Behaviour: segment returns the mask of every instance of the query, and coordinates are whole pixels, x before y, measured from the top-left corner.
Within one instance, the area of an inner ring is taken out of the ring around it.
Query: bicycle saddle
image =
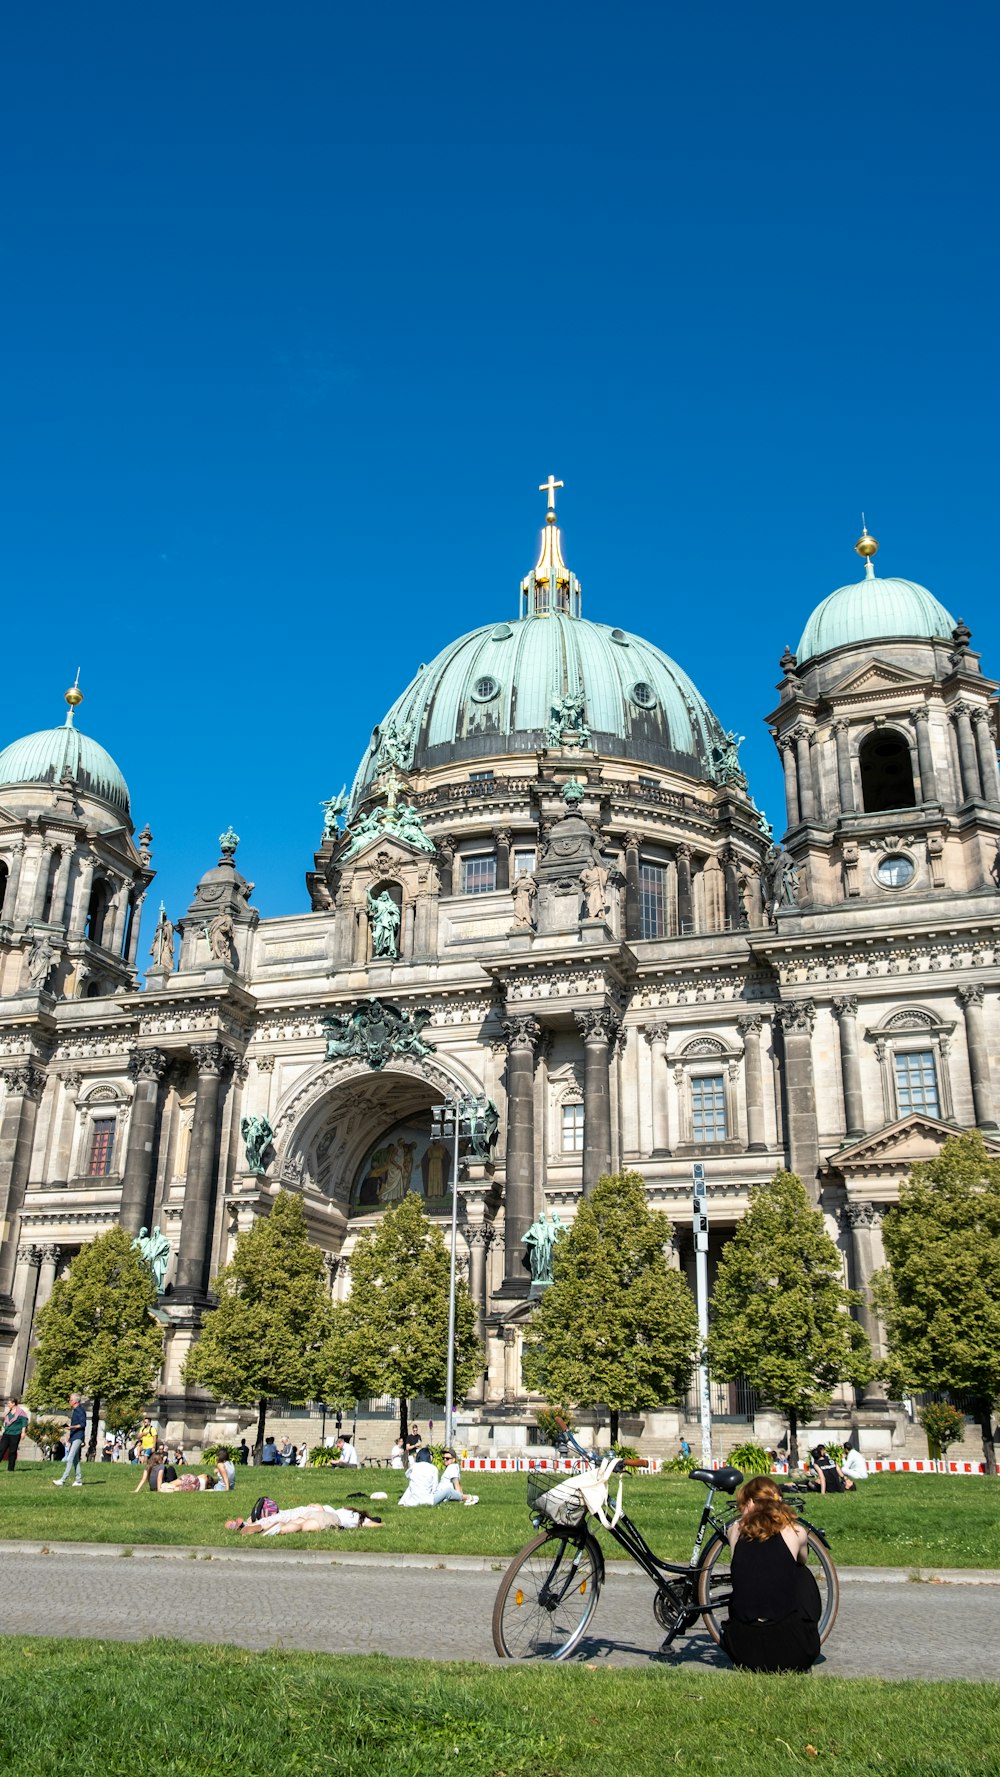
[[[716,1470],[698,1468],[691,1471],[689,1478],[710,1486],[717,1490],[732,1494],[744,1479],[743,1473],[737,1469],[729,1466],[725,1466]]]

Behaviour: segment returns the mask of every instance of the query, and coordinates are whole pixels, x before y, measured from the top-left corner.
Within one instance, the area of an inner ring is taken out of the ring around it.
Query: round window
[[[915,867],[910,859],[901,855],[891,855],[882,859],[878,866],[877,875],[879,882],[884,886],[896,888],[908,885],[914,877]]]
[[[656,696],[651,686],[646,681],[639,681],[632,686],[631,693],[632,701],[641,708],[650,709],[656,706]]]
[[[494,677],[487,675],[479,678],[475,683],[472,695],[477,702],[486,702],[495,699],[500,691],[500,684]]]
[[[611,640],[618,645],[625,647],[629,646],[628,638],[625,632],[619,628],[614,628],[611,632]]]

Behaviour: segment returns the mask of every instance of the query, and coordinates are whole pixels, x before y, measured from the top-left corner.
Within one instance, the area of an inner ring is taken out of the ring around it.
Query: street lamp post
[[[701,1463],[708,1468],[712,1461],[712,1415],[710,1385],[706,1350],[709,1326],[708,1311],[708,1210],[704,1164],[697,1162],[692,1165],[693,1203],[693,1229],[696,1266],[696,1291],[699,1337],[699,1354],[698,1377],[701,1430]]]
[[[443,1141],[451,1137],[453,1149],[449,1293],[445,1414],[445,1444],[448,1448],[454,1440],[454,1397],[458,1189],[460,1143],[464,1132],[463,1125],[468,1123],[467,1104],[465,1099],[456,1097],[446,1100],[432,1110],[432,1136]]]

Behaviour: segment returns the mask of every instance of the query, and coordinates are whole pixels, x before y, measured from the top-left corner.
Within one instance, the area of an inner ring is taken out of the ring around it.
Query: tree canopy
[[[992,1438],[992,1406],[1000,1390],[1000,1161],[990,1157],[980,1133],[972,1132],[946,1140],[937,1158],[916,1164],[900,1188],[898,1205],[888,1210],[883,1218],[883,1237],[888,1265],[876,1278],[872,1295],[886,1328],[888,1350],[885,1372],[898,1395],[924,1391],[943,1394],[956,1403],[972,1396],[980,1423],[987,1469],[995,1473],[995,1450]]]
[[[200,1337],[184,1363],[184,1381],[202,1386],[218,1401],[258,1408],[256,1447],[262,1446],[267,1402],[278,1397],[299,1404],[321,1396],[320,1352],[329,1336],[332,1314],[321,1251],[310,1242],[301,1197],[283,1190],[275,1197],[271,1212],[238,1236],[233,1257],[214,1282],[219,1304],[205,1315]]]
[[[744,1376],[764,1402],[782,1413],[789,1423],[791,1461],[798,1461],[797,1428],[831,1402],[833,1388],[844,1381],[860,1387],[874,1374],[868,1338],[850,1310],[861,1298],[844,1286],[841,1254],[825,1229],[822,1213],[811,1205],[799,1176],[779,1170],[771,1180],[751,1188],[748,1212],[722,1250],[712,1297],[708,1352],[710,1370],[717,1379],[731,1381]]]
[[[697,1314],[685,1280],[669,1265],[664,1250],[673,1233],[668,1217],[648,1208],[643,1178],[636,1172],[622,1172],[601,1177],[591,1197],[581,1201],[571,1228],[554,1246],[553,1280],[539,1302],[525,1340],[523,1371],[527,1384],[557,1404],[606,1405],[610,1411],[612,1440],[617,1442],[619,1414],[654,1409],[677,1400],[689,1383],[697,1339]]]
[[[450,1255],[440,1227],[427,1216],[418,1195],[411,1193],[360,1236],[351,1259],[351,1293],[348,1302],[338,1305],[323,1357],[324,1397],[330,1400],[386,1395],[399,1397],[401,1436],[406,1437],[408,1402],[419,1394],[435,1401],[444,1400],[446,1385]],[[465,1280],[458,1279],[456,1292],[455,1399],[461,1400],[485,1363],[477,1332],[476,1313]]]
[[[63,1406],[71,1392],[79,1392],[91,1405],[90,1452],[96,1448],[97,1424],[103,1407],[107,1423],[113,1427],[131,1424],[153,1396],[163,1357],[163,1330],[149,1314],[158,1296],[152,1273],[123,1229],[115,1225],[82,1248],[73,1259],[68,1276],[56,1282],[50,1300],[40,1312],[33,1373],[25,1396],[30,1406],[44,1410]]]

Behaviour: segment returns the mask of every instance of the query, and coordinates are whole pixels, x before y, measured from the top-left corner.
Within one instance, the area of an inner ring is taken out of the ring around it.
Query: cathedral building
[[[356,1237],[410,1190],[446,1219],[457,1181],[459,1254],[479,1313],[487,1359],[463,1411],[465,1443],[523,1442],[533,1406],[521,1381],[520,1346],[533,1299],[527,1235],[543,1214],[567,1224],[604,1171],[634,1167],[675,1225],[672,1261],[692,1274],[691,1163],[705,1164],[713,1257],[746,1210],[748,1189],[786,1165],[801,1175],[843,1251],[846,1278],[861,1290],[882,1261],[880,1217],[910,1167],[959,1130],[978,1128],[999,1154],[1000,804],[994,693],[964,624],[918,583],[875,575],[876,540],[862,533],[863,577],[831,593],[806,619],[796,652],[785,650],[770,727],[784,767],[787,829],[778,843],[751,798],[734,734],[714,715],[685,671],[653,642],[582,615],[580,582],[565,563],[551,476],[539,556],[511,608],[445,647],[377,718],[350,792],[331,800],[306,884],[309,910],[260,919],[229,830],[183,916],[151,930],[153,965],[139,982],[139,917],[153,874],[150,829],[134,834],[128,789],[118,765],[78,727],[79,689],[63,725],[11,742],[0,754],[0,1364],[6,1390],[24,1386],[38,1312],[80,1245],[117,1220],[135,1234],[158,1228],[167,1341],[160,1423],[193,1442],[234,1422],[180,1377],[220,1266],[281,1186],[299,1192],[336,1295],[347,1295]],[[836,1409],[882,1444],[900,1436],[903,1415],[873,1386]],[[431,1113],[455,1099],[474,1105],[479,1131],[455,1181],[453,1150]],[[770,1428],[745,1390],[716,1387],[716,1410]],[[674,1438],[678,1417],[647,1414],[647,1437]],[[881,1329],[861,1310],[877,1349]]]

